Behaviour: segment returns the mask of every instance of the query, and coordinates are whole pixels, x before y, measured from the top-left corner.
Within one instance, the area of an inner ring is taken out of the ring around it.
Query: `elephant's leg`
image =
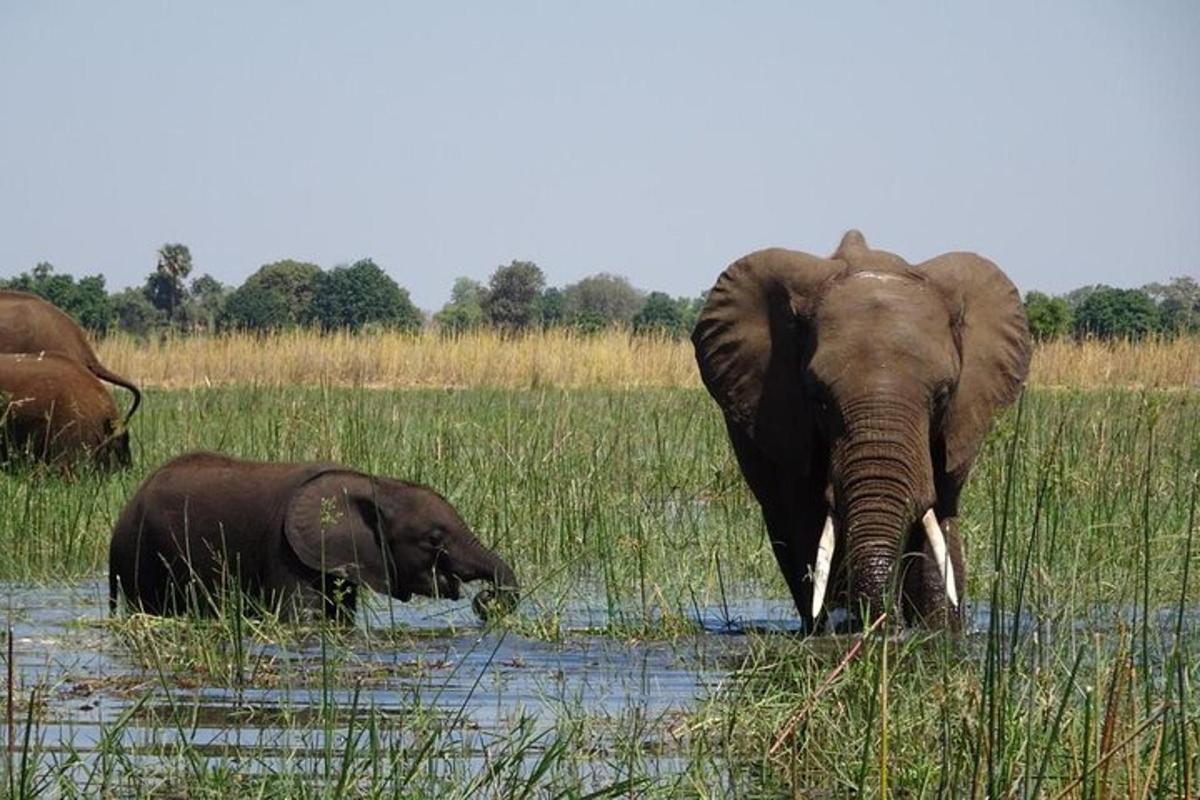
[[[826,468],[816,463],[806,474],[798,464],[778,465],[763,454],[731,423],[728,429],[742,473],[760,505],[774,554],[807,632],[814,631],[816,621],[812,614],[813,583],[810,572],[816,556],[817,545],[827,511],[824,494]],[[820,480],[812,479],[813,474],[820,474]]]
[[[910,541],[913,545],[906,554],[904,561],[903,592],[903,609],[908,622],[918,622],[935,627],[948,627],[956,631],[962,625],[965,596],[965,567],[963,546],[957,516],[938,520],[946,540],[947,550],[954,573],[955,590],[959,603],[957,609],[950,604],[941,572],[928,538],[919,522],[910,534]]]
[[[763,506],[763,514],[774,555],[787,584],[803,623],[806,632],[814,632],[816,620],[812,615],[813,584],[810,574],[810,568],[815,559],[816,552],[815,537],[808,535],[802,530],[794,509],[786,501]]]

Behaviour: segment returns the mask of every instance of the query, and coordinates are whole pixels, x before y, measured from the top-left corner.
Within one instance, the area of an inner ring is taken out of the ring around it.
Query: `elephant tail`
[[[141,403],[141,393],[137,386],[127,379],[109,370],[97,362],[89,365],[90,370],[99,378],[108,382],[122,387],[130,391],[133,396],[133,402],[123,421],[123,426],[127,428],[130,420]]]

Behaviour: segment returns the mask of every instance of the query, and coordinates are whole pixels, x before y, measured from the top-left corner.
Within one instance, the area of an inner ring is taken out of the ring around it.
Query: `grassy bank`
[[[263,337],[247,335],[177,338],[145,343],[126,337],[112,337],[100,343],[100,356],[111,368],[145,385],[168,388],[238,384],[285,386],[322,385],[389,387],[597,388],[692,387],[699,385],[690,341],[639,337],[612,330],[585,336],[565,330],[554,330],[508,339],[488,330],[447,339],[430,332],[414,337],[391,333],[357,336],[299,331]],[[1037,345],[1031,368],[1030,385],[1094,389],[1128,387],[1173,388],[1200,386],[1200,342],[1193,337],[1173,340],[1113,343],[1060,341]]]

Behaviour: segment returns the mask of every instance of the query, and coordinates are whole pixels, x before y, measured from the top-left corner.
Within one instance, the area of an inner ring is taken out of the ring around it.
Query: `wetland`
[[[1195,519],[1200,456],[1200,399],[1190,392],[1032,390],[998,420],[962,502],[968,557],[968,620],[962,636],[883,627],[866,635],[803,636],[752,498],[740,479],[719,415],[700,389],[415,389],[241,386],[150,391],[133,428],[134,469],[112,476],[0,475],[0,583],[8,630],[4,782],[8,796],[520,797],[1009,796],[1192,796],[1200,770]],[[432,485],[452,500],[484,542],[513,563],[524,589],[516,614],[484,625],[465,601],[393,602],[374,595],[353,627],[286,624],[269,616],[171,620],[108,614],[105,569],[111,523],[140,480],[162,460],[195,447],[272,460],[331,460]]]

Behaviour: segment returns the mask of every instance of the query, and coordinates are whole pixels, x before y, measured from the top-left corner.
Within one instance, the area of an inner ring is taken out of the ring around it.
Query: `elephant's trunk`
[[[922,404],[894,396],[874,396],[842,406],[844,430],[834,443],[831,462],[837,517],[841,520],[852,607],[861,604],[872,619],[885,609],[885,595],[909,528],[934,501],[928,412]]]
[[[468,534],[469,538],[464,544],[455,561],[454,572],[461,581],[486,580],[491,582],[493,588],[480,591],[473,600],[473,609],[482,618],[488,618],[509,613],[514,609],[519,598],[519,587],[514,571],[503,559],[485,547],[472,535]]]
[[[492,583],[497,592],[515,595],[520,589],[513,569],[502,558],[479,542],[474,536],[470,535],[457,550],[451,552],[452,558],[451,570],[462,582],[470,582],[476,580],[486,580]]]

